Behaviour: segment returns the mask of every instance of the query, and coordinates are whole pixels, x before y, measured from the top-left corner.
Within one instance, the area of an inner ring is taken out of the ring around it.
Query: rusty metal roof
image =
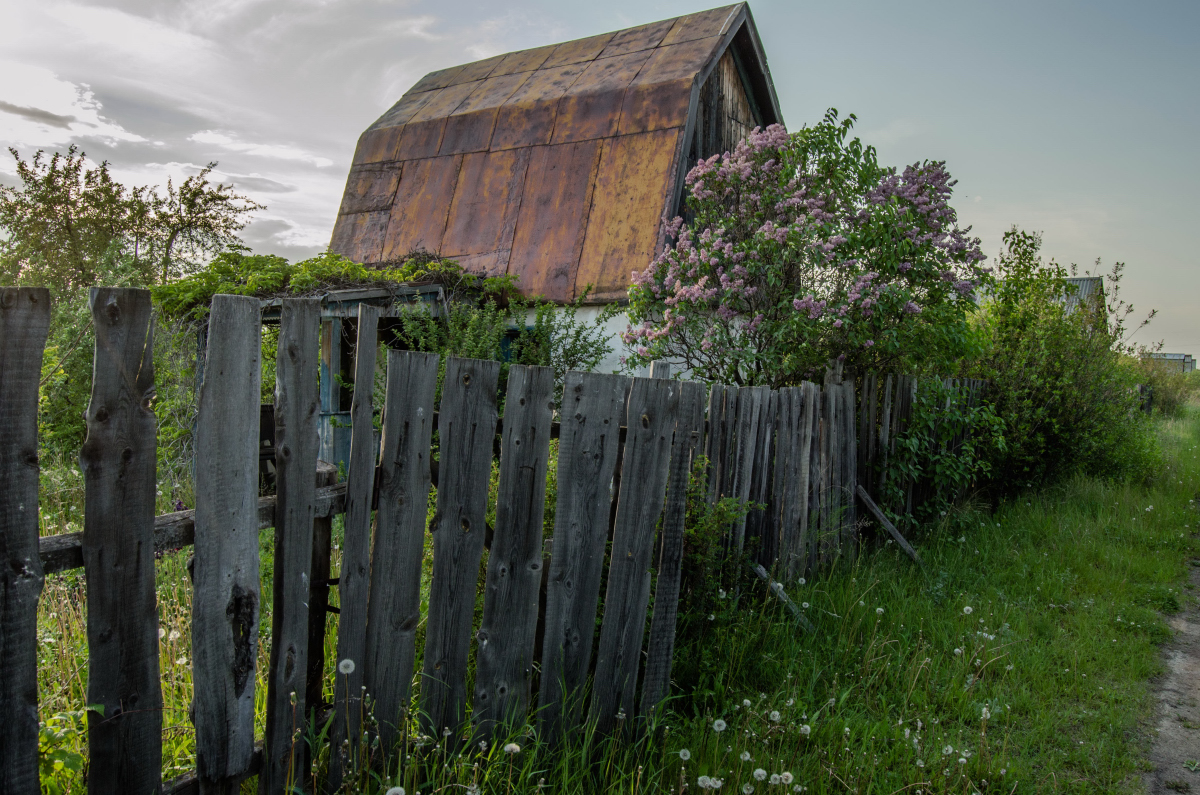
[[[748,5],[741,3],[602,35],[498,56],[427,74],[360,137],[330,247],[358,262],[372,263],[401,258],[418,246],[458,260],[466,269],[491,275],[514,274],[523,293],[568,301],[592,284],[591,303],[623,298],[631,270],[645,268],[663,243],[660,233],[662,216],[675,213],[682,188],[685,143],[691,134],[699,87],[724,53],[732,47],[760,124],[781,121],[778,104]]]

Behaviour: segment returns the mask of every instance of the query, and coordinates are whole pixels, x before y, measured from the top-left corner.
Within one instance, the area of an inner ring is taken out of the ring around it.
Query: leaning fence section
[[[144,290],[96,289],[92,298],[97,367],[82,458],[87,484],[84,533],[37,539],[36,403],[49,310],[46,291],[7,288],[0,296],[0,493],[0,619],[0,790],[37,792],[36,609],[44,572],[83,567],[88,587],[89,703],[104,705],[88,722],[92,792],[153,791],[161,785],[161,706],[153,561],[155,553],[193,545],[193,675],[197,770],[167,791],[231,792],[255,773],[265,793],[283,793],[309,761],[298,737],[311,717],[331,722],[330,785],[364,761],[355,757],[368,710],[384,752],[400,745],[409,722],[455,746],[536,717],[542,736],[555,743],[590,720],[602,734],[622,731],[651,715],[668,694],[679,599],[688,485],[697,455],[706,457],[707,499],[732,498],[752,506],[723,536],[728,554],[745,558],[775,587],[858,547],[857,485],[878,495],[889,452],[911,416],[915,379],[867,376],[860,385],[832,370],[823,381],[775,390],[571,371],[557,407],[550,369],[512,365],[500,416],[497,363],[388,349],[384,404],[373,407],[370,388],[354,392],[346,483],[336,484],[319,462],[318,308],[305,298],[281,301],[274,419],[276,495],[259,496],[261,308],[255,298],[214,297],[195,427],[196,509],[153,517],[155,441],[150,303]],[[265,736],[254,733],[260,616],[259,530],[275,528]],[[372,383],[379,311],[359,307],[356,381]],[[333,703],[324,703],[324,634],[328,620],[339,622]],[[552,437],[558,439],[554,529],[542,538]],[[330,519],[345,514],[341,571],[330,577]],[[422,577],[427,532],[432,536],[432,576],[422,610]],[[494,526],[487,526],[489,487],[497,454],[499,471]],[[327,609],[329,588],[340,588],[340,613]],[[426,506],[436,486],[436,508],[430,521]],[[372,423],[381,414],[378,448]]]

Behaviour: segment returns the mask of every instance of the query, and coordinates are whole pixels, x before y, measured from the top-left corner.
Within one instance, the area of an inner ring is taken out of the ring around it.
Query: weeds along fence
[[[649,378],[570,372],[558,407],[550,368],[512,366],[501,420],[498,415],[499,363],[388,349],[385,406],[372,407],[372,389],[354,392],[347,482],[318,463],[318,300],[282,301],[275,408],[276,495],[259,497],[260,305],[255,298],[219,295],[213,301],[195,428],[195,509],[156,517],[151,296],[140,290],[95,288],[90,299],[96,340],[94,377],[80,462],[86,483],[84,532],[38,539],[37,400],[50,306],[45,289],[4,288],[0,295],[0,706],[0,791],[38,792],[37,605],[45,573],[84,568],[87,597],[89,792],[234,792],[242,779],[258,774],[262,793],[283,793],[310,761],[300,734],[308,718],[329,722],[331,789],[356,764],[354,740],[375,725],[382,749],[396,748],[411,716],[424,733],[458,745],[534,717],[542,737],[552,742],[589,721],[607,735],[651,715],[668,693],[680,588],[688,478],[696,454],[708,457],[708,500],[732,496],[758,505],[727,531],[728,549],[755,557],[758,572],[786,602],[772,575],[788,581],[858,544],[856,486],[873,473],[907,420],[915,381],[869,376],[860,409],[852,382],[831,371],[823,383],[776,390],[666,380],[658,363]],[[193,546],[192,660],[196,774],[163,785],[155,555]],[[274,527],[265,736],[255,737],[254,712],[260,610],[259,530]],[[371,383],[375,367],[378,308],[359,306],[355,383]],[[551,438],[559,439],[554,536],[542,538]],[[334,702],[323,704],[325,628],[338,621]],[[330,579],[330,528],[333,515],[345,514],[340,576]],[[499,476],[494,527],[487,527],[489,480],[498,450]],[[432,534],[432,578],[421,583],[426,531]],[[378,457],[371,415],[382,409],[382,437]],[[329,587],[340,589],[340,612],[330,620]],[[474,622],[485,546],[481,622]],[[437,510],[428,522],[426,504],[435,485]],[[440,367],[445,367],[441,396],[435,412]]]

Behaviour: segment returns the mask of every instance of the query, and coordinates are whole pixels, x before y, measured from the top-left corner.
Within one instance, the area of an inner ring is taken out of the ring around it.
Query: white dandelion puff
[[[946,745],[943,749],[943,755],[948,756],[952,754],[954,749],[951,745]]]
[[[769,784],[773,786],[778,786],[781,782],[781,777],[777,774],[771,774],[769,780]]]
[[[678,754],[682,761],[689,761],[691,757],[690,750],[686,748],[679,750]]]
[[[756,780],[761,781],[765,780],[767,776],[767,772],[761,768],[756,768],[753,772],[753,776]]]
[[[345,675],[349,675],[353,673],[355,669],[355,662],[351,659],[347,658],[342,660],[338,663],[338,669],[341,674]]]
[[[509,743],[504,746],[504,752],[511,755],[514,754],[519,753],[521,749],[519,745],[515,743]]]
[[[794,779],[793,774],[785,770],[780,776],[781,784],[788,785],[792,783]]]
[[[746,762],[751,760],[751,754],[747,751],[743,751],[740,755],[741,761]]]
[[[712,725],[714,732],[720,733],[726,729],[727,725],[725,721],[721,719],[716,719]]]
[[[970,606],[965,606],[962,611],[964,615],[968,615],[972,614],[973,610],[974,609]]]
[[[811,725],[805,724],[800,727],[800,734],[806,737],[811,734]]]
[[[877,616],[878,615],[883,615],[884,611],[885,610],[881,607],[880,607],[876,609]]]
[[[385,795],[406,795],[405,788],[397,786],[398,787],[392,787],[387,790]]]
[[[769,716],[770,720],[777,723],[781,721],[781,714],[777,711],[772,711]]]
[[[746,795],[751,795],[754,791],[754,786],[746,782],[743,786],[741,791]]]

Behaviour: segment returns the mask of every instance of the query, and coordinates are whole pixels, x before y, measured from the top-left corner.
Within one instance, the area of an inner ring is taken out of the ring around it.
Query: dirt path
[[[1194,564],[1189,575],[1193,589],[1185,592],[1184,610],[1168,619],[1177,636],[1164,650],[1167,672],[1157,684],[1156,736],[1153,740],[1150,756],[1151,770],[1145,777],[1147,791],[1153,795],[1166,795],[1183,792],[1200,793],[1200,707],[1200,607],[1195,597],[1200,596],[1200,568]]]

